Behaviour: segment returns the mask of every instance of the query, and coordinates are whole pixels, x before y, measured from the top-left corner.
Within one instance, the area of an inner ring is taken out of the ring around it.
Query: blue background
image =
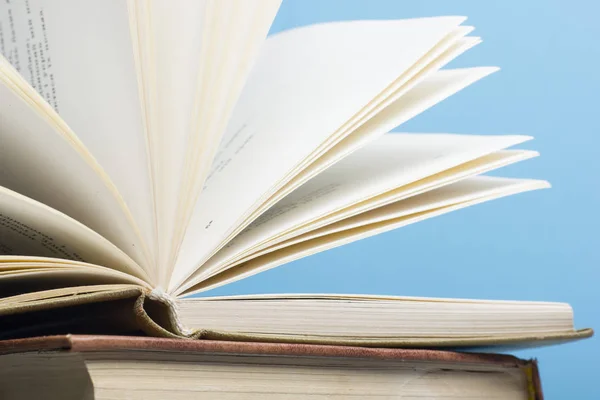
[[[600,329],[600,281],[599,233],[600,219],[599,153],[600,149],[600,22],[600,1],[517,1],[443,0],[433,1],[285,0],[271,30],[275,32],[316,22],[357,19],[390,19],[447,15],[465,15],[484,42],[452,63],[452,67],[496,65],[502,70],[441,103],[397,129],[408,132],[435,132],[489,134],[527,134],[537,138],[523,147],[541,151],[541,157],[498,171],[503,176],[548,179],[553,185],[552,189],[523,194],[462,210],[306,258],[208,293],[212,295],[221,294],[296,292],[363,293],[447,297],[561,301],[570,303],[574,307],[576,326]],[[600,399],[598,364],[600,356],[599,339],[594,338],[583,342],[518,352],[519,357],[538,357],[540,364],[545,394],[548,399]]]

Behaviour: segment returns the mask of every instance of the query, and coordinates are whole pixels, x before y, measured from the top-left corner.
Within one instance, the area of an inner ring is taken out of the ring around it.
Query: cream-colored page
[[[450,95],[451,90],[457,91],[496,70],[496,68],[475,68],[462,71],[457,69],[454,74],[443,74],[441,81],[455,80],[445,88],[438,79],[432,80],[440,84],[432,92],[425,94],[423,90],[415,90],[424,87],[431,88],[431,78],[438,75],[439,68],[482,41],[477,37],[463,37],[471,31],[472,27],[460,26],[449,34],[400,76],[349,121],[340,128],[291,171],[279,182],[277,191],[249,214],[245,216],[245,220],[230,235],[226,240],[228,241],[249,223],[280,199],[316,174],[370,140],[388,131],[383,128],[384,123],[394,127]],[[407,103],[399,100],[412,96],[410,105],[404,110],[400,108]],[[414,99],[417,93],[425,98]],[[465,77],[470,78],[470,82],[465,82]],[[391,121],[399,121],[393,126]]]
[[[4,299],[21,294],[28,293],[34,297],[36,292],[61,288],[72,288],[92,285],[121,284],[128,283],[152,289],[147,282],[131,275],[119,271],[90,264],[80,263],[63,264],[59,259],[37,258],[28,262],[13,261],[9,262],[4,261],[8,256],[0,256],[0,290]]]
[[[316,160],[306,167],[258,208],[249,219],[253,220],[297,188],[345,157],[394,128],[469,85],[497,70],[495,67],[470,68],[438,71],[428,74],[428,77],[365,123]]]
[[[218,268],[213,267],[208,271],[201,268],[193,277],[187,280],[180,290],[191,287],[208,276],[218,274],[222,271],[277,250],[319,237],[350,229],[360,225],[362,220],[361,216],[371,211],[408,198],[412,196],[416,196],[431,190],[514,163],[538,156],[538,152],[522,150],[503,150],[474,160],[426,178],[360,202],[322,217],[278,235],[228,259],[226,263],[222,263]]]
[[[141,266],[147,265],[148,261],[141,238],[137,234],[116,195],[101,178],[94,164],[90,164],[58,131],[59,127],[47,116],[35,111],[32,105],[12,91],[18,89],[14,87],[9,88],[5,82],[6,76],[0,76],[0,176],[0,185],[6,188],[38,201],[67,215],[93,230],[118,247]]]
[[[461,16],[399,21],[365,21],[329,23],[283,32],[268,39],[236,107],[209,176],[199,197],[179,255],[170,286],[174,288],[214,251],[243,218],[276,190],[279,181],[357,112],[461,23]]]
[[[362,226],[300,243],[252,260],[216,275],[198,284],[182,293],[187,295],[214,288],[290,262],[294,260],[378,234],[479,203],[522,192],[549,187],[548,183],[544,181],[483,177],[473,177],[454,184],[446,186],[400,202],[389,205],[387,217],[378,222]]]
[[[174,252],[179,244],[179,236],[187,224],[186,208],[195,198],[203,182],[224,129],[223,125],[229,117],[251,67],[265,38],[279,5],[280,0],[264,0],[249,2],[236,0],[202,1],[193,2],[183,1],[154,0],[150,2],[153,40],[153,58],[156,64],[155,77],[156,122],[157,126],[155,138],[157,173],[157,208],[160,230],[161,270],[167,274],[174,261]]]
[[[445,99],[485,77],[497,71],[497,67],[475,67],[458,69],[440,70],[430,73],[424,80],[383,109],[324,154],[292,180],[286,187],[293,187],[300,182],[305,182],[346,156],[426,110]]]
[[[525,150],[501,150],[443,171],[400,187],[395,188],[384,193],[353,204],[347,207],[335,210],[324,216],[296,226],[284,232],[278,232],[270,238],[252,246],[247,246],[244,250],[228,256],[217,263],[212,263],[214,259],[228,250],[230,246],[226,246],[209,260],[210,268],[201,268],[178,289],[178,294],[210,277],[253,259],[281,249],[323,236],[350,229],[361,220],[360,216],[371,211],[438,188],[521,161],[538,156],[537,152]],[[236,243],[235,239],[231,242],[232,248]]]
[[[148,247],[152,249],[155,245],[152,197],[147,151],[128,19],[127,2],[119,0],[87,1],[77,0],[30,0],[5,2],[0,5],[0,51],[25,78],[61,116],[102,166],[117,187],[131,211]]]
[[[145,273],[132,259],[110,242],[77,221],[50,207],[5,188],[0,187],[0,255],[15,255],[38,256],[66,259],[95,264],[128,273],[144,279],[148,279]]]
[[[344,210],[335,212],[311,224],[294,231],[287,235],[279,237],[263,252],[268,252],[280,248],[314,238],[353,228],[356,224],[361,225],[362,216],[369,214],[373,210],[379,210],[390,204],[398,202],[444,186],[518,162],[538,156],[538,152],[525,150],[503,150],[461,165],[451,169],[386,193],[357,204]],[[271,246],[276,243],[275,247]]]
[[[139,285],[134,284],[127,282],[129,283],[111,284],[105,284],[85,286],[74,286],[60,287],[55,289],[51,289],[43,291],[36,291],[6,298],[0,298],[0,307],[3,308],[11,307],[16,304],[61,297],[72,296],[86,294],[108,292],[112,292],[118,290],[139,289]]]
[[[219,22],[210,31],[210,37],[206,40],[213,48],[202,58],[208,60],[202,66],[197,89],[191,135],[186,150],[185,177],[179,199],[175,239],[177,243],[177,250],[183,238],[200,192],[203,188],[221,140],[238,99],[245,85],[252,67],[255,63],[282,0],[258,0],[251,2],[240,0],[212,0],[218,5],[216,18]],[[171,260],[174,264],[176,254],[173,253]]]
[[[523,191],[550,187],[546,181],[492,177],[488,176],[476,176],[431,191],[426,193],[399,201],[355,216],[341,222],[339,226],[332,229],[332,233],[386,221],[434,209],[446,207],[454,204],[467,203],[476,199],[493,198],[503,195],[518,193]]]
[[[301,299],[303,300],[314,299],[318,301],[337,300],[343,301],[345,300],[361,302],[368,302],[372,301],[378,305],[380,301],[403,302],[414,302],[433,303],[434,308],[436,303],[457,304],[479,304],[504,306],[532,306],[537,308],[542,307],[548,307],[568,313],[572,310],[567,303],[539,301],[502,300],[455,298],[445,298],[389,295],[333,293],[263,293],[259,294],[228,295],[220,296],[196,297],[181,298],[176,301],[181,305],[199,302],[230,300],[272,300]]]
[[[186,148],[191,126],[196,91],[201,62],[208,57],[202,57],[204,35],[208,22],[206,15],[208,1],[154,0],[149,2],[151,18],[151,34],[142,40],[150,41],[152,52],[150,60],[154,65],[154,76],[146,82],[146,90],[151,93],[153,102],[150,109],[151,116],[154,120],[152,143],[155,154],[152,155],[155,172],[157,219],[159,230],[159,262],[161,276],[168,272],[168,259],[176,221],[177,201],[179,197],[180,183],[183,177]]]
[[[460,26],[454,30],[422,57],[390,85],[357,113],[314,152],[306,161],[313,162],[341,141],[352,134],[356,130],[414,88],[451,61],[481,42],[479,37],[466,36],[474,27]]]
[[[279,202],[258,218],[207,262],[200,270],[207,270],[219,267],[238,254],[318,219],[394,189],[398,188],[499,150],[524,142],[529,137],[519,136],[489,136],[434,134],[387,134],[347,157],[306,183]]]
[[[502,335],[509,330],[522,334],[526,330],[530,332],[573,332],[573,318],[572,311],[568,304],[535,302],[468,300],[403,297],[323,294],[272,294],[239,296],[192,298],[179,300],[181,320],[188,326],[225,331],[288,335],[311,335],[372,338],[393,337],[410,337]]]

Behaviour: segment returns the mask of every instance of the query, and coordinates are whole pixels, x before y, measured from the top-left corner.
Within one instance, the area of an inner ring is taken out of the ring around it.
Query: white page
[[[201,268],[192,275],[177,291],[177,294],[217,274],[253,259],[295,244],[351,228],[355,217],[358,221],[361,215],[393,203],[457,182],[461,180],[491,171],[504,166],[538,156],[537,152],[525,150],[501,150],[465,163],[400,187],[388,191],[340,210],[336,210],[322,217],[300,225],[283,233],[281,232],[257,245],[249,246],[243,252],[238,252],[235,256],[228,254],[224,256],[228,250],[236,245],[236,238],[210,259],[206,266],[210,264],[211,268]],[[216,257],[221,257],[217,264]]]
[[[351,228],[356,221],[361,221],[360,216],[394,203],[455,183],[467,178],[479,175],[520,161],[539,156],[538,152],[525,150],[503,150],[460,165],[454,168],[394,190],[360,203],[343,211],[333,213],[311,225],[310,231],[305,227],[292,233],[296,237],[291,241],[287,240],[283,243],[279,244],[278,247],[320,236],[322,236]],[[278,238],[277,242],[282,242],[283,237]]]
[[[61,132],[61,128],[49,114],[45,114],[28,98],[23,99],[12,91],[17,89],[11,81],[3,82],[7,79],[4,66],[0,64],[0,140],[0,185],[21,194],[36,200],[64,213],[92,229],[110,241],[122,250],[141,266],[148,264],[143,244],[134,227],[132,218],[126,211],[115,189],[102,179],[100,167],[79,153]]]
[[[417,85],[407,92],[349,135],[306,168],[255,211],[252,220],[268,210],[287,195],[345,157],[361,148],[390,130],[446,98],[484,77],[498,70],[496,67],[477,67],[469,68],[436,71],[431,73]],[[213,258],[219,256],[222,262],[221,251],[219,251],[204,265],[199,268],[188,280],[185,286],[189,286],[191,282],[198,282],[200,274],[204,274],[209,264],[215,266]],[[235,240],[239,233],[231,240]]]
[[[0,8],[1,51],[15,67],[65,120],[106,171],[115,184],[131,211],[148,247],[153,249],[155,245],[152,196],[146,147],[132,46],[131,42],[126,1],[117,0],[88,1],[78,0],[30,0],[26,2],[3,2]]]
[[[149,61],[155,65],[154,75],[146,83],[148,91],[153,90],[154,102],[150,112],[155,119],[153,128],[152,144],[154,148],[153,165],[156,169],[155,174],[158,225],[159,229],[159,262],[161,273],[168,271],[165,261],[169,255],[169,248],[172,240],[177,203],[185,158],[187,140],[191,130],[190,124],[192,117],[200,65],[204,30],[207,29],[206,10],[208,1],[153,0],[149,2],[151,15],[151,36],[142,40],[148,40],[153,53]]]
[[[192,131],[188,141],[185,170],[187,178],[183,183],[180,199],[186,201],[179,204],[184,206],[179,209],[177,222],[184,221],[177,234],[181,239],[194,207],[196,203],[196,199],[204,184],[234,108],[245,85],[252,67],[255,63],[282,0],[258,0],[251,2],[240,0],[213,0],[213,5],[217,5],[213,16],[208,16],[213,24],[207,43],[211,46],[201,65],[195,101],[194,116],[192,123]]]
[[[491,153],[523,142],[530,138],[522,136],[488,136],[433,134],[387,134],[349,156],[306,183],[279,202],[258,218],[199,269],[208,270],[222,266],[224,262],[258,245],[318,219],[394,189],[402,187],[414,182]]]
[[[287,235],[279,237],[273,241],[261,246],[262,250],[240,260],[236,260],[236,265],[264,254],[305,241],[351,229],[368,224],[390,219],[390,210],[389,205],[412,204],[409,200],[415,197],[420,199],[422,194],[444,187],[495,169],[539,155],[536,151],[507,150],[495,153],[457,167],[436,176],[428,178],[389,192],[366,201],[342,211],[333,213],[309,225],[294,231]]]
[[[114,245],[87,227],[62,213],[34,200],[0,186],[0,254],[6,254],[51,257],[75,260],[100,265],[134,275],[145,280],[149,279],[143,270],[129,257]]]
[[[450,205],[472,201],[477,198],[494,197],[503,193],[517,193],[525,189],[529,190],[549,187],[548,183],[543,181],[482,176],[476,176],[409,198],[357,215],[342,222],[339,227],[332,227],[332,233],[378,223],[438,208],[446,207]]]
[[[208,277],[222,272],[222,271],[277,250],[319,237],[350,229],[361,225],[362,216],[393,203],[442,187],[479,174],[485,173],[510,164],[538,156],[538,152],[522,150],[503,150],[447,170],[442,173],[434,175],[361,202],[296,228],[283,235],[279,235],[259,245],[249,249],[233,258],[229,258],[226,264],[205,272],[202,276],[198,273],[186,281],[182,289],[190,287]]]
[[[356,130],[390,106],[428,78],[451,61],[481,42],[480,37],[462,37],[473,31],[472,27],[460,26],[450,33],[382,92],[350,120],[312,154],[308,161],[311,162],[321,156],[335,145],[344,140]]]
[[[207,290],[236,281],[292,261],[323,251],[391,230],[479,203],[522,192],[549,187],[548,182],[542,181],[485,177],[473,177],[388,206],[386,218],[382,218],[380,222],[366,225],[300,243],[252,260],[215,276],[181,293],[187,295]]]
[[[156,100],[155,110],[156,126],[154,138],[157,192],[162,279],[166,281],[175,258],[174,251],[178,245],[190,211],[184,211],[188,203],[193,203],[202,185],[225,126],[259,50],[267,35],[269,28],[279,6],[281,0],[263,0],[250,2],[237,0],[201,1],[194,2],[184,1],[152,0],[151,5],[153,44],[153,59],[156,64],[154,96]]]
[[[433,71],[416,86],[383,109],[324,154],[297,176],[285,187],[297,185],[299,180],[305,182],[311,177],[324,170],[344,157],[365,146],[372,141],[452,95],[492,73],[499,70],[495,67],[477,67],[469,68]]]
[[[467,50],[481,42],[479,38],[464,36],[474,28],[460,26],[449,34],[391,84],[333,135],[318,147],[309,157],[304,160],[279,183],[280,189],[246,219],[253,220],[274,203],[275,199],[299,187],[299,181],[305,182],[311,177],[374,138],[385,133],[452,94],[498,69],[492,67],[445,71],[437,70]]]
[[[252,221],[298,187],[340,160],[399,125],[469,85],[498,70],[495,66],[471,68],[438,71],[431,73],[417,85],[350,134],[305,168],[257,209],[249,219]]]
[[[269,38],[242,94],[229,124],[213,169],[200,196],[185,237],[169,288],[174,288],[213,252],[251,209],[260,205],[261,198],[268,197],[279,181],[347,121],[463,21],[461,17],[440,18],[397,21],[366,21],[323,24],[291,30]]]

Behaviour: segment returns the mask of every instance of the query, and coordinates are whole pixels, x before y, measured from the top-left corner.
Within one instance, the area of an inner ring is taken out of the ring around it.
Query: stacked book
[[[190,297],[306,256],[469,206],[510,195],[550,187],[546,181],[481,176],[487,172],[539,155],[533,150],[513,149],[530,137],[387,132],[498,69],[494,67],[449,69],[444,66],[480,42],[462,17],[453,16],[402,20],[335,22],[302,27],[266,37],[279,6],[279,0],[132,0],[128,1],[32,0],[0,4],[0,211],[0,398],[113,399],[226,399],[449,398],[542,399],[537,363],[496,353],[510,349],[567,342],[592,336],[592,329],[575,330],[570,305],[557,303],[369,296],[356,294],[291,294],[220,297]]]

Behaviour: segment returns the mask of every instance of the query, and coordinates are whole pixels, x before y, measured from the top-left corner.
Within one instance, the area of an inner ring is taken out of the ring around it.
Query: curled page
[[[465,19],[461,17],[442,17],[399,21],[360,21],[323,24],[283,32],[268,39],[236,107],[204,188],[198,199],[180,251],[170,285],[170,290],[177,286],[222,245],[231,232],[257,207],[276,190],[280,181],[366,105],[456,28]]]
[[[127,273],[146,280],[150,280],[145,271],[121,250],[104,238],[79,222],[56,210],[43,204],[0,186],[0,255],[21,255],[51,257],[95,264]]]
[[[185,291],[185,294],[197,293],[230,283],[267,270],[300,258],[394,229],[476,204],[517,193],[550,187],[546,181],[525,180],[485,177],[475,177],[450,185],[386,206],[384,210],[385,217],[379,216],[369,223],[368,219],[375,215],[366,216],[367,222],[363,225],[302,242],[262,256],[216,275]],[[376,209],[371,213],[377,213]]]
[[[142,267],[149,265],[150,258],[140,234],[120,195],[97,163],[78,150],[72,140],[75,136],[53,111],[44,108],[44,104],[38,104],[39,97],[10,67],[0,62],[0,112],[1,118],[0,141],[0,185],[51,207],[82,223],[102,236],[118,247]]]
[[[123,198],[138,227],[149,253],[155,248],[155,234],[152,195],[146,139],[143,125],[133,50],[130,35],[127,5],[125,1],[30,0],[25,2],[3,2],[0,6],[0,23],[5,39],[2,51],[6,58],[68,125],[106,172]],[[106,214],[103,218],[111,218],[113,214]]]

